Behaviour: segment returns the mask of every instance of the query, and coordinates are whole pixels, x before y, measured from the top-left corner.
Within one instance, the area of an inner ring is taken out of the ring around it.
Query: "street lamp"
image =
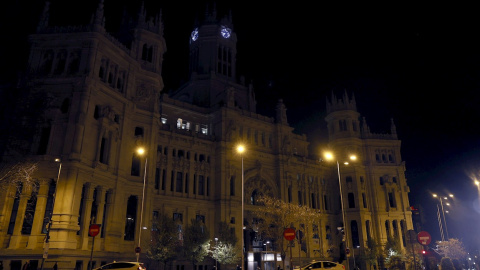
[[[342,242],[344,242],[344,247],[349,248],[345,246],[349,245],[348,244],[348,231],[346,225],[346,220],[345,215],[344,204],[342,186],[341,179],[339,162],[338,159],[335,159],[334,154],[330,152],[326,152],[324,155],[327,160],[336,160],[337,169],[338,178],[340,195],[341,207],[342,215],[343,229],[344,237],[342,237]],[[350,160],[354,161],[358,158],[354,155],[350,155],[349,158]],[[347,256],[347,270],[349,269],[349,265],[348,258]],[[347,165],[350,163],[346,160],[343,164]]]
[[[136,255],[137,261],[138,263],[141,249],[141,239],[142,229],[143,217],[144,205],[145,189],[147,170],[147,157],[145,156],[145,161],[143,183],[142,198],[141,211],[139,227],[139,229],[138,248],[134,250],[138,251],[140,252],[136,252]],[[137,153],[141,156],[145,154],[145,150],[142,146],[137,149]]]
[[[215,246],[216,252],[218,255],[218,251],[217,248],[218,238],[215,237],[214,239],[215,241]],[[215,270],[219,269],[218,268],[218,259],[215,259]]]
[[[241,145],[238,145],[236,149],[238,154],[240,154],[241,158],[241,191],[242,189],[241,196],[241,216],[242,242],[242,257],[241,255],[242,263],[242,269],[244,269],[245,262],[244,259],[244,254],[245,250],[244,243],[244,161],[243,154],[246,150],[244,145],[240,144]]]
[[[443,204],[443,200],[448,200],[448,197],[453,198],[454,196],[453,194],[449,194],[447,198],[447,196],[438,196],[437,194],[433,194],[433,197],[439,199],[442,212],[443,216],[443,223],[445,227],[446,237],[447,235],[447,240],[449,239],[448,230],[446,220],[445,212]],[[442,241],[444,241],[445,240],[444,235],[442,223],[441,218],[439,205],[437,203],[437,217],[439,225],[440,232]],[[446,204],[446,205],[450,205],[447,201]]]

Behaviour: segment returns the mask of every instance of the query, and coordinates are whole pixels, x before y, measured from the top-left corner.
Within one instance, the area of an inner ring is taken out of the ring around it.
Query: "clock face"
[[[191,35],[191,39],[192,41],[196,41],[198,38],[198,28],[196,28],[192,31]]]
[[[220,32],[222,37],[225,38],[229,38],[231,34],[231,29],[227,27],[223,26],[222,25]]]

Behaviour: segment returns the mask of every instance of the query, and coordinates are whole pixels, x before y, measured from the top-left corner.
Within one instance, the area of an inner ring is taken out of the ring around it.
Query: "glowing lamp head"
[[[146,150],[142,147],[140,147],[137,149],[137,153],[140,155],[144,155],[145,151]]]
[[[325,159],[329,160],[333,160],[334,158],[333,154],[330,152],[326,152],[324,155]]]
[[[245,152],[245,148],[244,145],[238,145],[237,148],[237,152],[241,154],[244,152]]]

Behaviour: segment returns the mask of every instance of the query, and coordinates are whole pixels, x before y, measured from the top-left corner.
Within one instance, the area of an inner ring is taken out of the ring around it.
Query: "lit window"
[[[178,129],[182,128],[182,120],[183,119],[179,118],[177,120],[177,127]]]

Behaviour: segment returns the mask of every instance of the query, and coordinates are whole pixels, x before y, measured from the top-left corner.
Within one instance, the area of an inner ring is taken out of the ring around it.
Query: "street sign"
[[[428,232],[424,231],[422,231],[417,234],[417,240],[420,244],[426,246],[424,245],[429,245],[431,242],[431,236]]]
[[[295,230],[292,228],[287,228],[285,229],[283,234],[285,239],[289,241],[291,241],[295,239],[296,235]]]
[[[89,235],[93,237],[97,236],[98,235],[100,231],[100,226],[102,225],[98,224],[91,224],[89,228]]]
[[[141,251],[141,247],[137,247],[139,246],[135,247],[135,253],[140,253]]]

